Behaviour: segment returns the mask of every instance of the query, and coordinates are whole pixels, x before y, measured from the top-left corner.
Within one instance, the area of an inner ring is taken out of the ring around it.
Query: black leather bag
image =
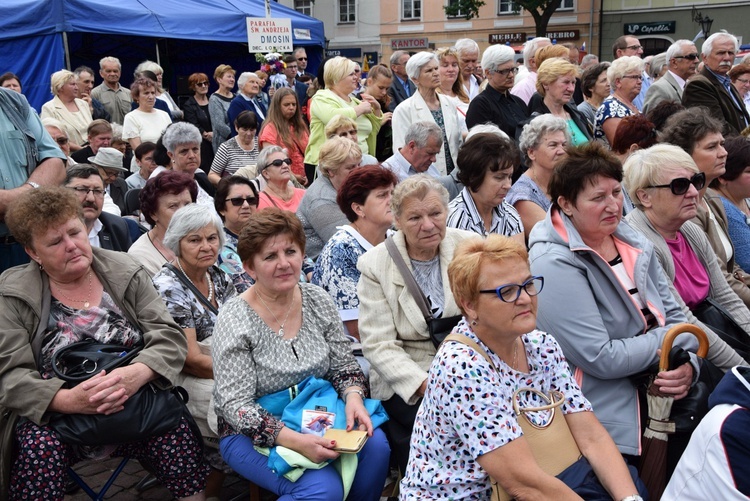
[[[75,414],[51,413],[49,426],[57,432],[63,442],[75,445],[123,444],[163,434],[176,427],[185,414],[192,422],[192,417],[186,407],[188,396],[184,389],[176,387],[171,390],[162,390],[149,383],[125,401],[123,410],[109,415],[97,414]],[[52,369],[58,377],[69,383],[70,388],[105,370],[109,371],[129,364],[141,350],[143,346],[129,347],[98,343],[92,340],[88,340],[71,344],[60,349],[52,355]]]
[[[461,315],[444,318],[435,318],[427,320],[427,324],[430,337],[435,347],[438,348],[445,338],[451,333],[453,329],[461,319]]]
[[[691,310],[695,317],[710,328],[713,331],[745,360],[750,362],[750,338],[746,332],[740,327],[731,315],[724,307],[708,296],[705,300]]]

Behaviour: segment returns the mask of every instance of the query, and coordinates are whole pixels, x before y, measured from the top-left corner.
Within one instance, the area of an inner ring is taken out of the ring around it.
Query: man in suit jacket
[[[685,85],[689,77],[694,76],[699,62],[699,56],[694,43],[688,40],[678,40],[668,48],[666,55],[668,70],[664,76],[651,85],[646,94],[643,112],[647,112],[662,101],[669,100],[681,102]]]
[[[131,245],[132,241],[127,223],[122,218],[102,211],[104,196],[104,183],[96,167],[90,165],[82,164],[73,167],[67,171],[65,186],[75,192],[81,202],[85,223],[88,233],[89,240],[92,246],[116,251],[127,252]]]
[[[726,33],[715,33],[706,40],[702,48],[702,55],[704,67],[700,74],[689,81],[684,90],[682,100],[683,105],[687,107],[704,106],[708,108],[712,116],[724,122],[724,135],[737,135],[750,124],[750,118],[744,105],[742,97],[733,86],[727,74],[732,67],[738,47],[738,41],[733,35]]]
[[[416,84],[410,82],[405,68],[410,56],[406,51],[394,51],[390,59],[390,64],[394,77],[390,88],[388,92],[391,98],[388,110],[393,111],[403,101],[410,97],[416,90]]]

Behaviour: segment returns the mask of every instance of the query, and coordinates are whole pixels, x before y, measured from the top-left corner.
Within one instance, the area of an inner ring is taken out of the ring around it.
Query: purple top
[[[692,309],[702,302],[709,294],[710,283],[707,271],[702,264],[695,253],[683,237],[679,231],[675,240],[665,239],[673,258],[675,269],[674,285],[687,306]]]

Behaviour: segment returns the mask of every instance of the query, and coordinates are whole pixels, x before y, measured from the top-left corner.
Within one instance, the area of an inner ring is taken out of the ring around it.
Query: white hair
[[[100,69],[103,69],[104,64],[110,63],[117,64],[119,70],[120,68],[121,70],[121,64],[118,58],[110,56],[107,56],[103,58],[99,61]]]
[[[419,77],[423,66],[433,60],[438,64],[438,59],[435,53],[427,51],[423,51],[412,55],[406,65],[406,72],[410,79],[416,81]]]
[[[493,134],[503,139],[510,139],[509,136],[496,125],[492,123],[485,123],[483,124],[477,124],[470,128],[464,140],[464,143],[474,136],[478,134]]]
[[[207,226],[213,225],[217,233],[219,240],[219,249],[223,248],[225,241],[223,223],[213,208],[200,204],[192,203],[177,210],[173,215],[168,226],[163,239],[163,244],[173,252],[178,258],[181,257],[180,241],[189,234],[197,231]]]
[[[530,63],[531,59],[533,59],[538,48],[538,44],[545,41],[551,43],[550,39],[546,37],[536,37],[529,41],[525,42],[524,47],[523,54],[524,60],[524,64],[527,68],[531,69]]]
[[[669,63],[670,60],[676,56],[684,55],[684,47],[690,46],[694,46],[693,41],[682,39],[675,42],[667,49],[666,54],[666,59]]]
[[[615,88],[615,80],[624,76],[628,73],[637,70],[640,75],[642,73],[644,65],[642,59],[637,56],[624,56],[613,61],[607,71],[607,77],[610,84],[613,89]]]
[[[738,51],[739,45],[737,38],[733,35],[729,33],[723,32],[717,32],[706,39],[702,47],[701,53],[705,57],[710,55],[713,49],[714,42],[720,39],[730,39],[734,44],[734,49],[735,53]]]
[[[456,41],[454,47],[459,55],[466,53],[476,53],[478,56],[480,51],[478,44],[472,39],[467,38],[463,38]]]
[[[481,61],[481,65],[484,70],[496,70],[501,65],[505,64],[514,60],[515,55],[515,51],[508,46],[496,44],[491,46],[484,51]]]
[[[249,79],[255,79],[260,80],[260,76],[259,78],[258,75],[253,72],[245,72],[241,73],[237,80],[237,83],[238,89],[242,90],[242,89]]]

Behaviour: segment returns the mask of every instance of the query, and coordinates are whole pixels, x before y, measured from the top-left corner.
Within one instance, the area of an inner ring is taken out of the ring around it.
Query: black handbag
[[[187,416],[193,429],[197,428],[186,406],[188,395],[181,387],[175,387],[171,390],[162,390],[149,383],[127,399],[122,410],[109,415],[97,414],[66,414],[55,412],[50,413],[49,426],[57,432],[63,442],[70,444],[87,446],[107,444],[115,445],[136,441],[163,434],[177,427],[183,416]],[[56,375],[73,387],[105,369],[109,372],[113,369],[127,365],[141,350],[142,346],[131,347],[103,344],[90,340],[71,344],[56,351],[52,358],[52,368]]]
[[[740,355],[746,361],[750,362],[750,339],[748,335],[725,308],[708,296],[707,298],[691,310],[695,317],[707,326]]]
[[[442,318],[434,318],[427,305],[427,299],[412,275],[397,248],[393,239],[389,236],[385,241],[386,247],[391,257],[395,263],[405,281],[405,285],[412,295],[418,305],[427,325],[430,338],[437,349],[443,341],[451,332],[461,319],[461,315]]]

